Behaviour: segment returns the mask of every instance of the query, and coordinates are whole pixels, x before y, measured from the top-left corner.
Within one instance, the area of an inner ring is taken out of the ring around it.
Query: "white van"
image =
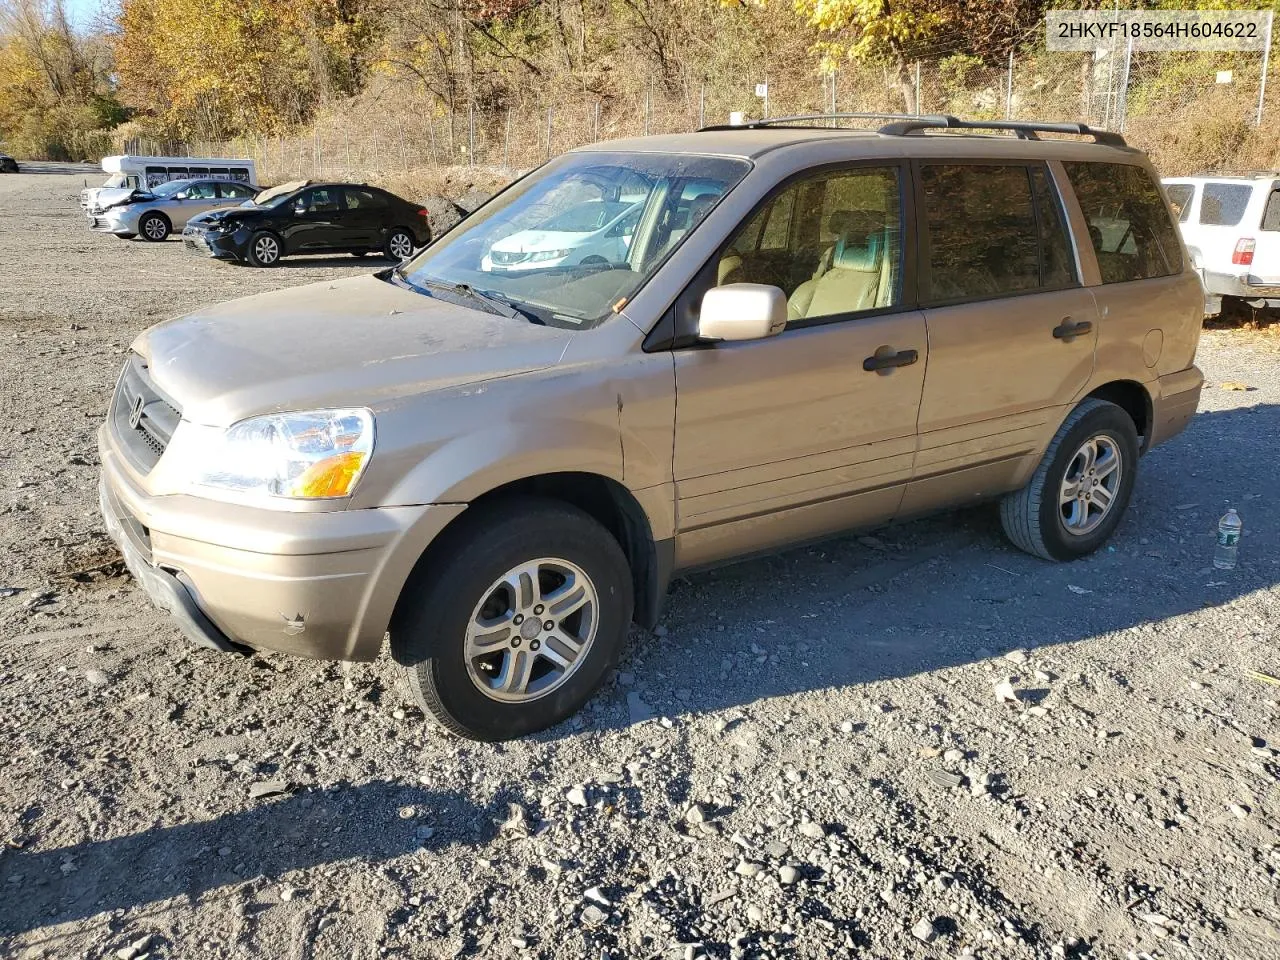
[[[105,157],[102,162],[102,170],[109,175],[107,181],[99,187],[83,189],[79,204],[87,210],[96,201],[109,201],[122,198],[135,190],[148,190],[171,180],[200,179],[223,179],[253,184],[257,183],[255,161],[247,158],[188,158],[120,155]],[[103,191],[119,191],[119,194],[103,194]]]
[[[1198,176],[1166,178],[1162,181],[1195,268],[1200,274],[1206,294],[1206,313],[1217,314],[1222,308],[1222,299],[1236,298],[1257,307],[1280,307],[1280,173],[1268,172],[1237,176]]]

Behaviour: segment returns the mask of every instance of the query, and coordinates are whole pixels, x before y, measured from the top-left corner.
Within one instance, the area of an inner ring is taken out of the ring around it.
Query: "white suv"
[[[1267,174],[1165,178],[1163,182],[1194,266],[1201,277],[1206,292],[1206,313],[1220,313],[1224,298],[1239,298],[1254,306],[1280,307],[1280,174],[1273,172]]]

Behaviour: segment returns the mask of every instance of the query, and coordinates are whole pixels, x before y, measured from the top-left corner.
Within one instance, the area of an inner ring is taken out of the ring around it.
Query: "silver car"
[[[106,197],[101,190],[88,209],[91,230],[98,232],[111,233],[124,239],[140,236],[149,241],[163,241],[174,231],[181,231],[190,218],[207,211],[244,203],[257,193],[256,186],[236,181],[207,179],[172,180],[148,190],[129,190],[109,191]]]

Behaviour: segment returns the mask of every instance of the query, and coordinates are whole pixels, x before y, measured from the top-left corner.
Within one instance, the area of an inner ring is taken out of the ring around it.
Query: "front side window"
[[[1204,225],[1236,226],[1240,223],[1252,193],[1251,185],[1214,182],[1204,183],[1199,222]]]
[[[1190,184],[1168,184],[1165,189],[1171,206],[1179,222],[1186,222],[1189,218],[1191,202],[1194,195],[1194,186]]]
[[[1065,162],[1065,169],[1089,226],[1090,239],[1098,260],[1102,281],[1108,283],[1174,275],[1182,269],[1181,249],[1169,209],[1156,184],[1144,169],[1133,165],[1095,162]]]
[[[341,209],[340,191],[335,188],[316,188],[303,193],[296,205],[301,207],[304,212],[310,214],[335,212]]]
[[[215,184],[211,182],[205,181],[191,184],[187,191],[188,198],[193,199],[215,199],[217,196],[217,189]]]
[[[901,301],[901,185],[897,167],[869,167],[829,173],[798,181],[779,192],[739,229],[722,253],[717,270],[717,285],[742,282],[766,284],[781,288],[787,296],[789,323],[794,324],[894,306]]]
[[[520,312],[534,322],[579,329],[595,326],[620,309],[699,225],[714,205],[751,169],[748,161],[717,157],[628,153],[584,152],[560,156],[494,198],[417,257],[396,270],[391,279],[424,293],[496,312]]]

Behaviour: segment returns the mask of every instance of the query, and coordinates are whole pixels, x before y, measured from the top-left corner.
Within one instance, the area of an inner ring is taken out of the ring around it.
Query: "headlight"
[[[532,262],[559,259],[569,255],[572,250],[551,250],[547,251],[541,251],[532,253],[528,258]]]
[[[197,484],[245,493],[300,499],[340,498],[351,495],[368,461],[374,446],[374,422],[371,412],[365,409],[338,409],[267,415],[246,420],[229,427],[208,451],[195,477]]]
[[[231,232],[238,228],[236,224],[227,221],[217,220],[208,221],[203,224],[209,232]]]

